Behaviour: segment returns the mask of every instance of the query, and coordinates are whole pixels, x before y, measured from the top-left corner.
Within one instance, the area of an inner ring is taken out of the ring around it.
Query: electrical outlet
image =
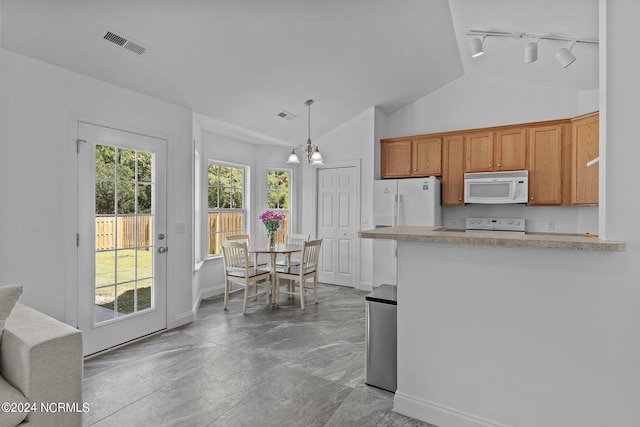
[[[182,234],[186,233],[186,224],[183,222],[177,222],[176,225],[176,233],[178,234]]]
[[[555,224],[553,220],[547,220],[546,223],[547,227],[547,231],[551,232],[555,230]]]
[[[450,221],[450,225],[452,228],[457,226],[457,219],[451,219]]]
[[[369,225],[369,223],[367,219],[362,219],[361,222],[361,227],[368,227]]]

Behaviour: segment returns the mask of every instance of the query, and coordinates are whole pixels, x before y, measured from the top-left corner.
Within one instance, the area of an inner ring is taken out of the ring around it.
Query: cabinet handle
[[[409,173],[411,172],[411,169],[407,169],[406,172]]]
[[[498,164],[497,167],[501,167],[501,164]]]
[[[491,168],[492,166],[492,164],[489,164],[488,167]]]
[[[459,198],[458,201],[462,201],[462,198]]]
[[[531,197],[530,200],[534,200],[534,197]]]

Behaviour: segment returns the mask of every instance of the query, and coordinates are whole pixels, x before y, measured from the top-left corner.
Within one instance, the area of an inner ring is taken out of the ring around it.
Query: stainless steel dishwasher
[[[366,296],[366,325],[365,342],[366,346],[365,365],[365,383],[395,393],[397,386],[397,299],[396,286],[384,284],[377,288]]]

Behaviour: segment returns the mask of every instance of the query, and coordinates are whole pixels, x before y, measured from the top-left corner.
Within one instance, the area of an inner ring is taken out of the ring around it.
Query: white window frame
[[[243,213],[242,229],[238,231],[244,234],[248,234],[249,196],[249,191],[250,185],[249,181],[250,173],[250,167],[247,165],[227,162],[214,159],[208,159],[206,167],[206,190],[205,195],[206,203],[205,218],[206,226],[204,227],[203,234],[206,244],[205,246],[206,258],[211,259],[221,258],[223,254],[209,254],[209,240],[210,232],[208,224],[209,213]],[[209,165],[223,166],[242,170],[243,175],[242,198],[243,196],[242,208],[209,208],[209,189],[210,187],[208,177]]]

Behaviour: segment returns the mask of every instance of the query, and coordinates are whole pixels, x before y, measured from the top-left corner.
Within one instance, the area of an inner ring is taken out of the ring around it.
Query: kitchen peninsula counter
[[[584,251],[620,252],[626,251],[626,243],[618,241],[604,240],[595,237],[589,237],[584,235],[553,233],[527,233],[523,235],[515,235],[499,232],[491,233],[477,232],[466,232],[462,230],[454,230],[441,227],[417,226],[398,226],[373,229],[359,232],[359,237],[364,238],[393,240],[420,243],[427,243],[465,245],[479,245],[509,247],[536,248],[541,249],[560,249]]]

